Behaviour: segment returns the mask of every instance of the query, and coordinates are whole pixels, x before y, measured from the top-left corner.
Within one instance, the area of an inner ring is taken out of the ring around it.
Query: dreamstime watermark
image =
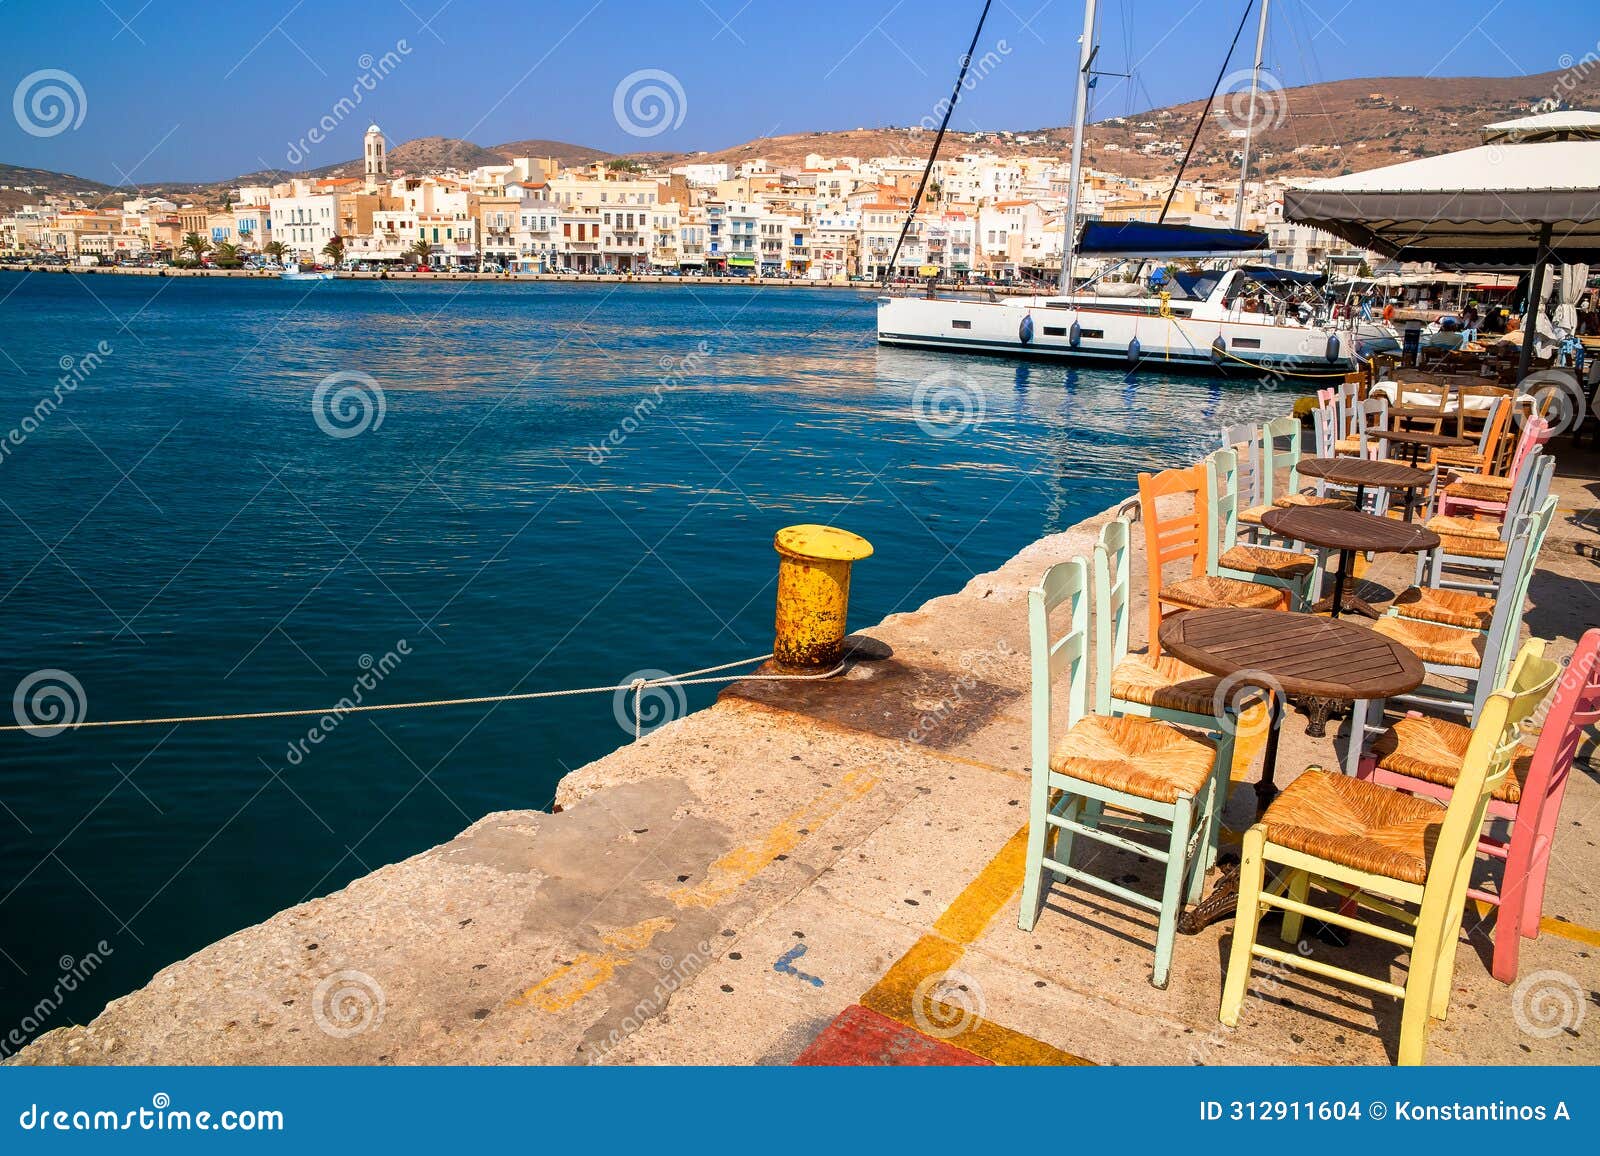
[[[911,398],[911,413],[918,427],[931,437],[944,440],[958,437],[982,422],[986,411],[986,396],[974,379],[955,369],[940,369],[926,376],[914,387]]]
[[[1276,999],[1280,990],[1285,984],[1285,978],[1296,971],[1291,965],[1272,960],[1252,960],[1253,971],[1246,989],[1244,1006],[1253,1001],[1268,1001]],[[1223,1045],[1236,1029],[1220,1022],[1213,1024],[1208,1032],[1189,1036],[1187,1051],[1189,1060],[1193,1065],[1206,1065],[1215,1058],[1215,1050]],[[1303,958],[1309,958],[1315,953],[1310,940],[1302,938],[1295,946],[1296,953]]]
[[[317,1027],[328,1036],[341,1039],[353,1037],[380,1026],[386,1013],[386,997],[382,985],[368,973],[348,968],[326,976],[315,987],[312,1002],[312,1015]]]
[[[590,443],[584,456],[591,465],[601,465],[660,409],[667,395],[676,392],[687,378],[700,372],[715,350],[715,345],[701,339],[693,350],[683,356],[663,355],[658,363],[665,372],[650,392],[636,401],[627,415],[596,443]]]
[[[641,738],[682,717],[687,713],[687,700],[684,688],[669,672],[646,668],[629,675],[613,694],[613,712],[618,726],[628,735]]]
[[[1263,735],[1270,727],[1269,697],[1274,697],[1281,703],[1284,699],[1284,691],[1278,680],[1264,670],[1246,669],[1220,678],[1213,694],[1213,713],[1221,730],[1239,737],[1252,738]]]
[[[30,135],[42,138],[53,137],[81,126],[87,114],[87,98],[83,86],[72,73],[58,69],[41,69],[24,76],[14,90],[12,104],[14,118],[21,129]]]
[[[13,714],[17,724],[33,737],[50,738],[84,720],[87,706],[86,694],[80,682],[69,672],[55,668],[44,668],[25,676],[16,687],[13,697]]]
[[[672,73],[658,69],[640,69],[620,79],[614,91],[612,105],[616,123],[628,134],[644,139],[681,127],[687,112],[687,98],[681,82]]]
[[[1218,87],[1218,101],[1213,113],[1229,131],[1258,133],[1282,127],[1288,116],[1288,99],[1281,82],[1273,73],[1264,69],[1257,73],[1249,68],[1229,73]]]
[[[308,158],[313,148],[325,142],[362,104],[366,95],[375,91],[379,82],[391,74],[413,50],[407,41],[403,38],[396,41],[395,46],[376,59],[369,53],[361,54],[357,63],[361,71],[351,86],[350,95],[340,97],[327,112],[299,139],[287,145],[285,159],[290,166],[299,166]]]
[[[1006,640],[998,639],[991,647],[962,652],[957,661],[960,670],[953,672],[937,697],[920,697],[912,703],[919,713],[903,737],[891,749],[890,760],[902,768],[910,768],[915,750],[933,745],[940,733],[953,725],[960,725],[961,715],[982,700],[976,692],[983,683],[999,680],[988,676],[995,668],[1016,656]]]
[[[715,959],[711,942],[703,941],[682,955],[662,954],[656,961],[661,975],[651,990],[638,1001],[618,1025],[591,1052],[588,1062],[592,1066],[603,1063],[610,1052],[665,1009],[672,996]]]
[[[926,1035],[939,1039],[951,1039],[970,1029],[986,1017],[987,1007],[983,989],[974,977],[957,969],[950,969],[926,977],[919,983],[912,997],[912,1014],[918,1029]]]
[[[293,766],[298,766],[310,752],[311,747],[319,745],[336,729],[353,709],[363,704],[367,694],[371,692],[412,653],[409,640],[401,638],[390,651],[375,659],[369,654],[361,654],[358,664],[363,672],[354,681],[349,692],[326,714],[322,715],[306,733],[287,745],[286,761]]]
[[[1514,1022],[1523,1033],[1536,1039],[1550,1039],[1565,1032],[1576,1034],[1585,1018],[1587,993],[1572,975],[1558,970],[1539,970],[1519,980],[1512,992],[1512,1010]]]
[[[59,1109],[33,1102],[18,1115],[18,1126],[25,1131],[94,1132],[285,1131],[285,1117],[280,1109],[242,1109],[200,1110],[173,1108],[171,1095],[158,1091],[151,1098],[150,1106],[123,1110],[96,1108]]]
[[[1518,396],[1531,396],[1534,400],[1533,412],[1540,414],[1549,424],[1549,434],[1553,436],[1570,432],[1581,422],[1587,404],[1595,420],[1600,420],[1600,393],[1590,404],[1574,370],[1555,367],[1535,371],[1520,379],[1515,391]],[[1525,420],[1526,416],[1519,407],[1514,414],[1519,427]]]
[[[114,951],[107,941],[100,940],[91,951],[76,959],[70,955],[63,955],[58,962],[60,973],[51,991],[36,1002],[0,1043],[0,1059],[8,1058],[38,1034],[72,994],[96,972]]]
[[[327,435],[341,439],[354,437],[381,426],[386,412],[386,394],[373,377],[361,371],[343,370],[326,376],[315,388],[312,399],[312,412],[317,425]]]
[[[16,449],[24,444],[85,380],[94,374],[115,349],[108,341],[100,340],[92,350],[75,358],[64,354],[57,363],[62,371],[49,394],[39,399],[30,412],[0,438],[0,465]]]

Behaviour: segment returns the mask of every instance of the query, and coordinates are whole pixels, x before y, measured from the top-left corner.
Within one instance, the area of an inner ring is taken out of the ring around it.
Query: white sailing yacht
[[[894,295],[880,298],[877,319],[879,343],[973,353],[1021,355],[1155,370],[1190,369],[1212,372],[1328,373],[1355,366],[1350,330],[1340,331],[1319,291],[1323,277],[1237,262],[1267,250],[1267,236],[1239,229],[1250,142],[1247,135],[1242,165],[1239,212],[1233,229],[1134,222],[1086,222],[1080,234],[1076,227],[1084,132],[1095,47],[1095,0],[1086,0],[1078,76],[1060,294],[1006,297],[965,295]],[[1074,265],[1080,255],[1127,263],[1166,258],[1229,259],[1231,266],[1167,275],[1163,267],[1138,284],[1094,282],[1072,293]],[[1267,7],[1263,2],[1255,65],[1259,73]]]

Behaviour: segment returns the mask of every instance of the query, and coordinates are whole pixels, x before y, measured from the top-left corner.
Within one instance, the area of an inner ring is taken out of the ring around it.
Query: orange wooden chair
[[[1187,468],[1168,470],[1158,474],[1138,474],[1141,514],[1145,535],[1149,612],[1148,651],[1153,656],[1160,654],[1159,628],[1168,608],[1185,609],[1228,607],[1288,610],[1290,603],[1289,591],[1238,579],[1207,574],[1207,529],[1213,517],[1205,461]],[[1163,579],[1164,566],[1186,560],[1190,563],[1190,575],[1171,581]],[[1188,508],[1182,510],[1184,496],[1189,499]]]

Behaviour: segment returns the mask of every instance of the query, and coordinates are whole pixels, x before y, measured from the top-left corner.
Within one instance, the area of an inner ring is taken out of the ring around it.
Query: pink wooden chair
[[[1441,495],[1439,513],[1452,516],[1470,516],[1481,514],[1504,520],[1509,497],[1522,471],[1533,464],[1535,449],[1541,449],[1551,437],[1551,426],[1546,419],[1537,414],[1526,419],[1507,474],[1503,477],[1488,475],[1465,475],[1447,485]]]
[[[1495,977],[1509,984],[1517,979],[1519,939],[1538,937],[1546,876],[1562,800],[1583,731],[1600,719],[1600,628],[1592,628],[1583,635],[1561,679],[1532,755],[1519,758],[1489,803],[1488,816],[1512,822],[1508,842],[1481,832],[1478,852],[1506,861],[1497,893],[1471,887],[1468,896],[1498,907],[1491,971]],[[1415,794],[1449,800],[1471,728],[1412,715],[1399,721],[1375,741],[1357,776]]]

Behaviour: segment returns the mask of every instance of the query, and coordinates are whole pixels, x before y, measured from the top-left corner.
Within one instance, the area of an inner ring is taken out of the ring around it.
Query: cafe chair
[[[1491,972],[1507,984],[1517,979],[1520,940],[1539,935],[1545,881],[1562,801],[1583,733],[1600,719],[1600,628],[1592,628],[1583,635],[1561,677],[1534,748],[1517,753],[1509,773],[1492,792],[1486,817],[1510,823],[1509,838],[1499,838],[1487,824],[1479,837],[1478,852],[1504,863],[1498,887],[1470,887],[1468,897],[1497,908]],[[1360,778],[1416,795],[1449,800],[1458,785],[1473,731],[1457,723],[1411,715],[1398,720],[1374,741],[1358,772]],[[1519,652],[1507,685],[1514,694],[1527,680],[1527,664],[1542,657],[1543,641],[1530,639]]]
[[[1081,558],[1052,566],[1028,595],[1032,683],[1032,767],[1026,861],[1019,915],[1020,929],[1032,931],[1044,899],[1044,873],[1086,886],[1158,915],[1152,985],[1163,989],[1168,983],[1177,921],[1185,901],[1198,901],[1219,791],[1215,743],[1155,718],[1089,713],[1089,587],[1086,562]],[[1078,837],[1165,864],[1160,898],[1149,897],[1089,871],[1093,856],[1081,866],[1073,866],[1073,846]],[[1053,729],[1054,695],[1059,684],[1066,691],[1066,729],[1057,738]],[[1062,608],[1069,626],[1059,637],[1051,627],[1051,613]],[[1132,839],[1122,832],[1157,836],[1155,845]]]
[[[1437,451],[1434,457],[1435,464],[1460,472],[1486,474],[1496,472],[1493,467],[1509,425],[1512,406],[1509,398],[1499,397],[1494,399],[1487,412],[1475,447],[1448,448]],[[1460,412],[1463,428],[1471,416],[1479,412],[1469,408],[1464,386]],[[1468,436],[1464,427],[1461,436]]]
[[[1505,518],[1510,510],[1525,508],[1531,496],[1530,488],[1540,482],[1539,470],[1548,459],[1542,457],[1542,448],[1535,444],[1519,463],[1518,473],[1507,481],[1509,486],[1498,489],[1498,502],[1464,498],[1459,489],[1453,498],[1449,491],[1460,482],[1448,484],[1440,495],[1440,512],[1427,521],[1426,527],[1442,535],[1492,540],[1501,538],[1505,529]],[[1494,492],[1486,487],[1468,491],[1479,494]]]
[[[1317,581],[1318,560],[1309,554],[1293,549],[1239,542],[1238,454],[1232,449],[1217,450],[1205,459],[1208,497],[1212,516],[1206,523],[1206,547],[1207,573],[1271,586],[1288,592],[1292,609],[1307,610],[1310,605],[1310,593]]]
[[[1479,592],[1491,592],[1505,568],[1511,534],[1517,518],[1538,509],[1547,499],[1555,464],[1554,459],[1548,455],[1534,455],[1523,487],[1512,495],[1504,521],[1497,524],[1493,535],[1482,533],[1488,526],[1479,526],[1476,534],[1440,531],[1441,543],[1426,556],[1428,584],[1435,587],[1448,587]]]
[[[1208,573],[1207,528],[1213,516],[1208,496],[1207,465],[1203,462],[1181,469],[1171,469],[1155,475],[1140,473],[1138,478],[1141,519],[1144,524],[1149,606],[1149,651],[1159,656],[1159,626],[1169,607],[1180,610],[1219,607],[1287,609],[1291,598],[1286,590]],[[1163,576],[1164,566],[1183,561],[1189,562],[1189,576],[1168,581]]]
[[[1510,494],[1531,464],[1534,456],[1543,449],[1551,435],[1551,424],[1541,415],[1533,415],[1526,419],[1506,475],[1484,474],[1469,474],[1456,478],[1446,486],[1441,497],[1440,513],[1454,515],[1489,514],[1503,521],[1508,506]]]
[[[1302,427],[1299,420],[1290,415],[1267,422],[1260,428],[1256,460],[1260,483],[1258,505],[1242,505],[1237,518],[1247,532],[1270,536],[1261,522],[1261,516],[1271,508],[1298,505],[1322,505],[1338,508],[1351,508],[1353,502],[1329,493],[1326,485],[1320,482],[1314,492],[1302,492],[1298,466],[1301,456]],[[1287,490],[1279,494],[1278,473],[1286,474]]]
[[[1237,1027],[1253,961],[1260,959],[1397,998],[1403,1003],[1397,1061],[1408,1066],[1423,1062],[1427,1021],[1446,1017],[1469,877],[1489,800],[1508,774],[1519,745],[1519,725],[1533,713],[1560,672],[1558,665],[1537,658],[1523,670],[1523,686],[1491,695],[1474,726],[1449,806],[1315,767],[1290,783],[1243,838],[1239,899],[1219,1017],[1224,1024]],[[1403,986],[1257,941],[1261,918],[1272,907],[1282,911],[1281,939],[1288,945],[1299,942],[1305,917],[1406,948],[1409,954]],[[1313,888],[1337,898],[1348,910],[1326,909],[1308,902]],[[1403,924],[1408,931],[1362,919],[1362,908]],[[1269,863],[1279,873],[1274,889],[1267,890],[1265,876]]]
[[[1520,519],[1510,542],[1507,563],[1490,604],[1443,596],[1415,587],[1403,592],[1371,628],[1414,651],[1434,681],[1390,700],[1475,719],[1490,691],[1504,679],[1512,657],[1523,616],[1526,594],[1543,540],[1553,518],[1556,500],[1550,497],[1536,514]],[[1369,721],[1369,703],[1357,702],[1352,713],[1351,744],[1347,768],[1352,775],[1357,770],[1357,756]],[[1436,684],[1439,678],[1464,683],[1464,689]],[[1489,620],[1482,626],[1454,624],[1471,621],[1482,624],[1485,611]]]

